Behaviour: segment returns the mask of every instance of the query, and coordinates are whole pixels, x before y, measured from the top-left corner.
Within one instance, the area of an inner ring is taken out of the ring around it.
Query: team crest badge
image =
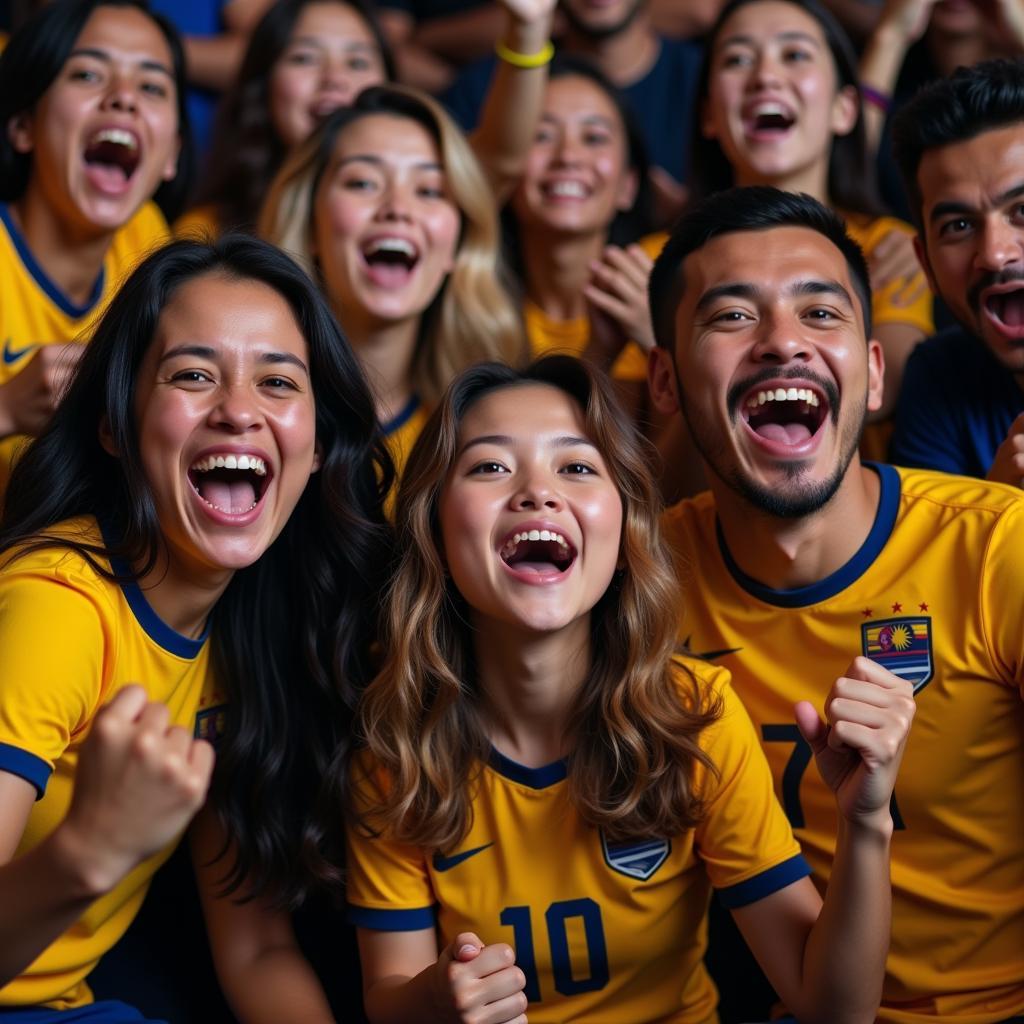
[[[862,624],[862,653],[895,674],[912,682],[915,694],[924,687],[933,677],[933,666],[930,616],[890,618]]]
[[[227,704],[209,707],[196,713],[194,732],[194,738],[206,740],[215,745],[224,735],[226,727]]]
[[[669,839],[630,840],[619,842],[608,842],[602,830],[601,835],[602,848],[606,862],[613,870],[629,877],[644,881],[650,879],[662,865],[670,853],[671,845]]]

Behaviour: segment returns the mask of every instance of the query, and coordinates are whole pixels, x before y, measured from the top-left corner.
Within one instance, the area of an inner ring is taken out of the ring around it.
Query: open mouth
[[[581,181],[562,179],[546,183],[542,189],[543,194],[550,198],[580,200],[588,198],[592,191]]]
[[[189,467],[188,476],[191,485],[201,499],[212,508],[220,512],[232,515],[241,515],[254,509],[265,494],[271,478],[267,465],[262,458],[252,455],[217,454],[200,457]]]
[[[755,105],[748,110],[746,120],[749,129],[757,134],[782,134],[789,130],[796,122],[796,118],[792,110],[782,103],[766,101]]]
[[[505,564],[521,572],[542,575],[561,574],[568,570],[576,559],[577,551],[560,533],[544,529],[532,529],[514,533],[502,544],[499,553]]]
[[[373,280],[384,287],[396,287],[405,283],[417,265],[420,255],[416,246],[406,238],[388,236],[373,239],[362,248],[362,255]]]
[[[138,138],[133,132],[118,128],[104,128],[97,131],[88,139],[83,156],[86,164],[105,177],[110,178],[113,185],[122,185],[131,179],[140,162],[141,152]]]
[[[770,441],[793,446],[800,445],[814,436],[821,427],[828,414],[828,403],[826,397],[814,390],[801,387],[776,387],[752,390],[742,405],[742,413],[745,421],[753,432]]]
[[[1013,290],[992,292],[985,296],[984,301],[985,308],[991,318],[1001,325],[1016,332],[1024,327],[1024,286]]]

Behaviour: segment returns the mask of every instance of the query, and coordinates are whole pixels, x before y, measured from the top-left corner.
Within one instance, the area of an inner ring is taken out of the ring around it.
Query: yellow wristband
[[[541,51],[535,54],[523,54],[513,50],[500,41],[495,44],[495,52],[498,58],[511,65],[519,68],[528,69],[541,67],[547,64],[552,60],[554,53],[554,44],[549,40]]]

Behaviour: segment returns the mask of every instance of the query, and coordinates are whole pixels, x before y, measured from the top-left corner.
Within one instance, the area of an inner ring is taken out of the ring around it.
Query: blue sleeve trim
[[[19,776],[33,785],[37,791],[37,800],[43,796],[52,770],[47,762],[41,758],[20,748],[0,742],[0,770]]]
[[[811,874],[811,869],[802,854],[797,855],[743,882],[717,890],[721,903],[728,909],[736,909],[758,901]]]
[[[381,931],[413,931],[436,927],[437,919],[436,906],[412,909],[377,909],[361,907],[348,903],[347,908],[347,917],[350,923],[358,927]]]

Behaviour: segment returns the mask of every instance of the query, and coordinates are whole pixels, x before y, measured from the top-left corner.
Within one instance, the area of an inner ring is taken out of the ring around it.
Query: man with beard
[[[680,634],[692,652],[726,666],[760,733],[780,798],[820,882],[830,876],[836,820],[806,743],[789,723],[794,701],[823,699],[825,683],[859,658],[841,686],[854,698],[867,692],[863,680],[879,666],[913,683],[917,710],[891,809],[897,830],[892,846],[893,927],[880,1020],[892,1024],[987,1024],[1024,1015],[1024,776],[1024,583],[1024,495],[1000,484],[860,462],[857,445],[866,414],[881,401],[882,361],[879,344],[870,339],[870,289],[864,258],[833,213],[806,196],[753,187],[716,194],[679,221],[655,266],[649,288],[657,347],[649,377],[655,402],[666,415],[681,409],[705,465],[711,491],[670,509],[665,520],[685,591]]]
[[[890,456],[899,464],[946,470],[1024,487],[1024,63],[991,60],[932,84],[918,95],[894,121],[894,147],[918,229],[916,248],[933,291],[943,299],[959,323],[918,346],[906,365]]]
[[[687,146],[696,104],[696,82],[701,59],[701,48],[693,42],[661,38],[652,28],[646,0],[563,0],[559,7],[567,26],[558,41],[558,53],[569,53],[589,59],[621,92],[642,136],[652,168],[650,182],[662,222],[667,222],[681,207],[685,195],[681,187],[688,160]],[[465,69],[442,99],[467,133],[475,129],[495,65],[493,57]]]

